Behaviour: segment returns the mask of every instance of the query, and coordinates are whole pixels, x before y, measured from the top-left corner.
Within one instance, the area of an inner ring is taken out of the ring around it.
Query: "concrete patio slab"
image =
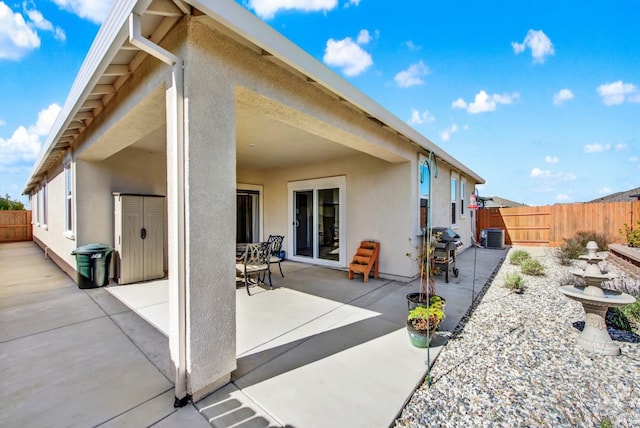
[[[268,426],[341,427],[389,426],[426,373],[428,358],[432,363],[471,304],[473,294],[478,295],[504,258],[507,250],[468,249],[457,256],[458,277],[445,284],[444,275],[436,277],[437,293],[447,299],[446,318],[428,350],[411,346],[405,328],[407,306],[405,294],[418,291],[418,280],[408,284],[384,279],[372,279],[366,284],[359,277],[349,282],[346,272],[290,262],[283,264],[285,278],[274,274],[274,291],[255,287],[249,297],[241,286],[237,290],[238,367],[231,377],[234,381],[194,405],[173,410],[173,387],[170,378],[167,337],[162,332],[162,317],[166,317],[166,283],[81,290],[50,262],[33,243],[0,245],[0,318],[3,328],[0,343],[0,373],[6,386],[0,393],[0,426],[168,426],[264,427]],[[116,289],[134,297],[125,305],[117,301],[111,293]],[[4,287],[4,279],[21,275],[23,287]],[[128,308],[145,311],[158,330]],[[5,260],[9,247],[14,247],[21,256]],[[56,285],[50,286],[43,277],[52,279]],[[26,267],[39,263],[36,271]]]

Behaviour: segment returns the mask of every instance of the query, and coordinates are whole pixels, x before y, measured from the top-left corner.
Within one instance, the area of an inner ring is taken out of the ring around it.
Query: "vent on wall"
[[[505,244],[504,230],[500,229],[484,229],[483,231],[486,235],[485,247],[495,249],[503,249]]]

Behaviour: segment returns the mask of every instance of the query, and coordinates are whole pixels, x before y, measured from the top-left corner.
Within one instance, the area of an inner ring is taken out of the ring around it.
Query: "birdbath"
[[[619,307],[634,303],[636,299],[628,294],[602,288],[602,283],[616,277],[616,275],[602,273],[598,265],[603,259],[595,254],[597,247],[596,242],[590,241],[587,245],[588,255],[579,257],[589,262],[584,270],[574,270],[570,272],[575,276],[581,278],[586,282],[586,286],[564,285],[560,287],[560,291],[566,296],[581,303],[586,314],[584,329],[577,339],[577,343],[585,350],[600,354],[616,356],[620,354],[620,348],[611,338],[608,333],[605,320],[606,312],[609,307]]]

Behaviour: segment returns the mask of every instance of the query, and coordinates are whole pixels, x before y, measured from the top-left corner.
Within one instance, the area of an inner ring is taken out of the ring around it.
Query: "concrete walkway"
[[[293,263],[287,264],[284,279],[275,274],[276,290],[260,292],[257,288],[250,299],[241,288],[238,297],[249,298],[238,304],[238,368],[233,375],[233,382],[205,399],[177,411],[173,407],[173,387],[165,367],[169,360],[167,338],[102,289],[80,290],[32,243],[0,244],[0,356],[3,384],[0,426],[209,426],[224,427],[301,426],[388,426],[425,374],[427,351],[411,347],[403,326],[406,315],[405,294],[417,291],[417,285],[379,279],[363,284],[361,280],[347,281],[343,272]],[[428,353],[432,362],[470,305],[472,288],[478,294],[506,254],[506,250],[469,249],[458,256],[459,277],[445,284],[443,275],[437,278],[437,292],[447,299],[447,316]],[[242,326],[245,319],[255,319],[256,330]],[[294,328],[288,322],[295,317]]]
[[[173,407],[173,384],[168,376],[168,339],[102,289],[80,290],[71,279],[52,262],[44,258],[44,253],[32,242],[0,244],[0,380],[0,427],[76,427],[109,426],[209,427],[206,421],[192,405],[176,411]]]

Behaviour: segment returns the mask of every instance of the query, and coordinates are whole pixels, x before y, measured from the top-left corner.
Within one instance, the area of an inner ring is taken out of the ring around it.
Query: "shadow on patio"
[[[405,295],[418,290],[418,280],[408,283],[379,279],[363,283],[361,276],[349,281],[347,272],[293,262],[283,263],[285,278],[274,272],[273,277],[274,291],[254,286],[250,297],[239,283],[237,289],[237,368],[232,374],[232,383],[195,404],[213,426],[229,426],[251,422],[249,426],[285,425],[296,426],[389,426],[416,386],[421,383],[427,370],[427,359],[433,362],[449,336],[471,305],[472,289],[477,296],[499,265],[508,250],[471,249],[460,254],[456,262],[461,274],[446,284],[443,275],[436,277],[438,293],[447,299],[447,316],[429,350],[416,348],[410,344],[405,327],[407,308]],[[151,319],[163,313],[167,303],[158,298],[165,292],[150,294],[144,290],[146,296],[155,296],[146,307],[139,308],[138,312],[158,327],[164,321]],[[138,293],[151,285],[147,283],[109,288],[113,294]]]

